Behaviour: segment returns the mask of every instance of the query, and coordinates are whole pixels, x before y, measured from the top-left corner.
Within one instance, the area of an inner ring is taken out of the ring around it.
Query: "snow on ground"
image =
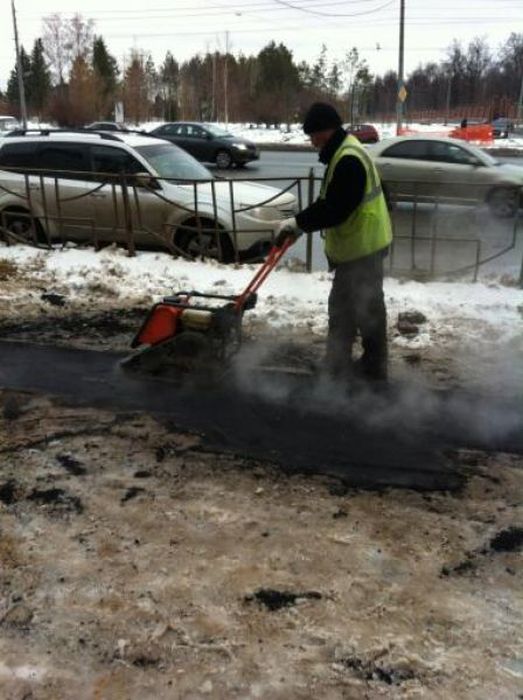
[[[48,251],[20,245],[6,246],[0,246],[0,275],[3,265],[8,267],[0,294],[0,313],[4,316],[16,315],[19,304],[41,306],[40,296],[44,290],[62,293],[73,303],[89,303],[93,296],[104,299],[106,304],[125,307],[149,304],[174,291],[195,289],[207,293],[234,294],[242,290],[258,268],[254,265],[226,266],[213,261],[193,262],[172,258],[169,254],[158,252],[141,252],[130,258],[122,248],[109,247],[97,252],[72,246]],[[394,340],[400,347],[422,348],[458,334],[465,345],[491,337],[501,343],[515,343],[521,332],[523,300],[521,291],[516,288],[503,286],[494,281],[486,283],[404,281],[388,278],[384,284],[390,319],[394,322],[399,312],[417,309],[429,319],[414,338],[399,336]],[[325,333],[327,322],[327,302],[332,276],[327,272],[306,273],[291,271],[290,266],[279,269],[270,276],[260,291],[258,305],[247,317],[252,323],[262,322],[275,329],[304,330],[320,335]],[[18,280],[10,287],[10,278]],[[26,289],[20,290],[20,279]]]
[[[217,126],[227,130],[236,136],[250,140],[257,144],[276,144],[296,146],[310,145],[310,140],[303,132],[300,123],[282,124],[278,126],[249,123],[236,123],[212,122]],[[436,135],[446,135],[455,128],[456,124],[446,126],[440,123],[410,123],[405,126],[410,131],[417,133],[430,133]],[[494,147],[506,148],[523,150],[523,136],[517,136],[513,135],[510,139],[495,139],[493,143]],[[368,122],[376,128],[381,139],[393,138],[396,134],[396,127],[395,123]],[[148,132],[164,123],[164,120],[152,120],[135,125],[128,124],[129,128],[137,128]],[[27,128],[56,128],[56,126],[46,122],[30,121]]]
[[[222,122],[215,122],[216,126],[227,130],[236,136],[248,139],[258,144],[310,145],[310,139],[302,131],[301,124],[297,123],[289,125],[283,123],[277,127],[261,124],[263,125],[244,123],[230,123],[226,125]],[[452,124],[446,126],[440,123],[410,123],[405,126],[411,132],[444,136],[453,130],[458,125]],[[368,122],[376,128],[381,139],[396,137],[396,123],[388,123]],[[514,136],[508,139],[494,139],[493,146],[499,147],[523,150],[523,137]],[[139,128],[149,131],[165,122],[159,121],[152,121],[140,124]]]

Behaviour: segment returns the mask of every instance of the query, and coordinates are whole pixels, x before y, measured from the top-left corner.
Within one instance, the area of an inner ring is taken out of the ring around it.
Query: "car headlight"
[[[233,147],[234,147],[239,150],[247,150],[247,145],[242,143],[233,143]]]
[[[245,213],[251,217],[265,221],[271,221],[278,220],[283,218],[281,212],[277,209],[273,207],[256,207],[245,212]]]

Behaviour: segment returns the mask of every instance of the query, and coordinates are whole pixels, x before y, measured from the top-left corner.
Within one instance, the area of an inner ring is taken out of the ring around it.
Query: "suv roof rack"
[[[9,137],[24,136],[28,134],[38,134],[42,136],[47,136],[51,134],[58,133],[64,134],[71,133],[92,134],[97,135],[102,139],[116,141],[123,141],[120,137],[110,132],[94,130],[80,129],[42,129],[16,129],[9,132],[4,137]]]

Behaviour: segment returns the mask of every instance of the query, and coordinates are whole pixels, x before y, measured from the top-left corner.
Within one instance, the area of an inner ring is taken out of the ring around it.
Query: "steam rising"
[[[263,345],[249,348],[238,356],[235,366],[235,383],[241,391],[278,406],[292,408],[299,414],[331,415],[338,420],[356,421],[366,427],[377,431],[392,430],[406,439],[417,438],[425,432],[455,441],[462,440],[463,447],[467,444],[503,449],[502,441],[508,438],[511,445],[523,443],[523,416],[517,402],[490,395],[488,385],[485,391],[475,390],[468,393],[463,390],[437,390],[428,386],[413,372],[398,380],[393,378],[387,390],[378,390],[362,383],[351,386],[335,381],[310,364],[300,365],[296,359],[279,359],[279,347]]]

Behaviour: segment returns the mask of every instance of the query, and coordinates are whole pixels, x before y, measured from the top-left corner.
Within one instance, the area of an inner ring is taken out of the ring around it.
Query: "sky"
[[[91,0],[87,3],[76,0],[15,0],[20,41],[29,52],[34,41],[42,32],[42,18],[56,12],[68,17],[77,12],[95,21],[95,31],[104,37],[108,47],[121,65],[132,48],[150,52],[156,63],[161,63],[168,49],[181,62],[197,53],[226,49],[227,41],[231,53],[257,54],[269,41],[283,42],[293,53],[295,60],[314,62],[325,42],[328,60],[340,60],[354,45],[369,64],[372,73],[381,73],[398,67],[399,0],[148,0]],[[523,31],[523,0],[405,0],[405,69],[407,73],[423,62],[442,59],[449,44],[456,38],[466,44],[476,36],[485,37],[493,50],[497,50],[512,31]],[[0,89],[4,89],[15,61],[14,37],[9,0],[0,0],[3,11],[0,27]]]

